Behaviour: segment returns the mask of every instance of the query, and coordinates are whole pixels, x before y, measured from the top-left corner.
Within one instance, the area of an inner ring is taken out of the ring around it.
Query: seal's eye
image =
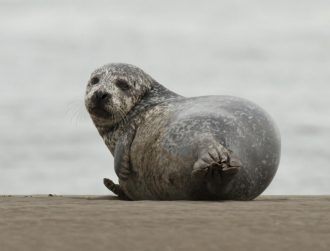
[[[127,81],[122,79],[118,79],[117,81],[116,79],[115,85],[119,88],[124,91],[126,91],[130,89],[130,86]]]
[[[93,77],[90,81],[91,85],[94,85],[99,83],[100,79],[97,77]]]

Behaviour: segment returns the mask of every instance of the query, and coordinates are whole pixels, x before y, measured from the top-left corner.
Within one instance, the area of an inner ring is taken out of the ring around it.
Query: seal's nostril
[[[105,94],[101,95],[101,99],[104,100],[107,98],[108,98],[108,94],[107,93],[103,93]]]
[[[96,91],[93,96],[92,98],[94,102],[100,103],[100,102],[102,103],[107,101],[111,96],[111,95],[104,91]]]

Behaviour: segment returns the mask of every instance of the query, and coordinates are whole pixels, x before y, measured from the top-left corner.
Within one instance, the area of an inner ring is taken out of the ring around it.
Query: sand
[[[330,196],[263,196],[254,201],[246,202],[215,202],[169,201],[160,202],[150,201],[138,201],[134,202],[117,200],[113,197],[78,196],[0,196],[0,251],[15,250],[140,250],[146,251],[173,250],[311,250],[330,250]]]

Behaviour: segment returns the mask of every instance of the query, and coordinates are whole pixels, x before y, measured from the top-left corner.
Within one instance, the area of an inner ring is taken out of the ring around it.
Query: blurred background
[[[102,177],[110,177],[117,180],[113,168],[113,159],[98,134],[85,110],[83,101],[85,86],[92,71],[101,65],[111,62],[125,62],[139,66],[168,88],[184,96],[194,96],[224,94],[244,97],[255,102],[268,111],[277,123],[282,135],[282,157],[277,175],[264,194],[330,194],[330,188],[330,86],[330,0],[286,0],[270,1],[266,0],[163,1],[147,0],[125,1],[53,1],[49,0],[31,1],[1,0],[0,6],[0,194],[108,194],[102,183]]]

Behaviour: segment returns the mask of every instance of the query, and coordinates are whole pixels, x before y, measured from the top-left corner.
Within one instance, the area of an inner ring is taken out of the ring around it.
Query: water
[[[185,96],[224,94],[245,97],[264,107],[277,122],[282,135],[282,158],[278,173],[265,194],[330,194],[330,149],[328,145],[330,141],[330,87],[330,28],[329,1],[292,0],[288,1],[210,1],[206,4],[201,1],[49,1],[0,1],[0,194],[54,193],[59,194],[107,194],[102,182],[103,177],[116,178],[113,169],[113,159],[97,133],[84,109],[83,100],[85,85],[93,69],[108,62],[127,62],[139,66],[168,88]]]

